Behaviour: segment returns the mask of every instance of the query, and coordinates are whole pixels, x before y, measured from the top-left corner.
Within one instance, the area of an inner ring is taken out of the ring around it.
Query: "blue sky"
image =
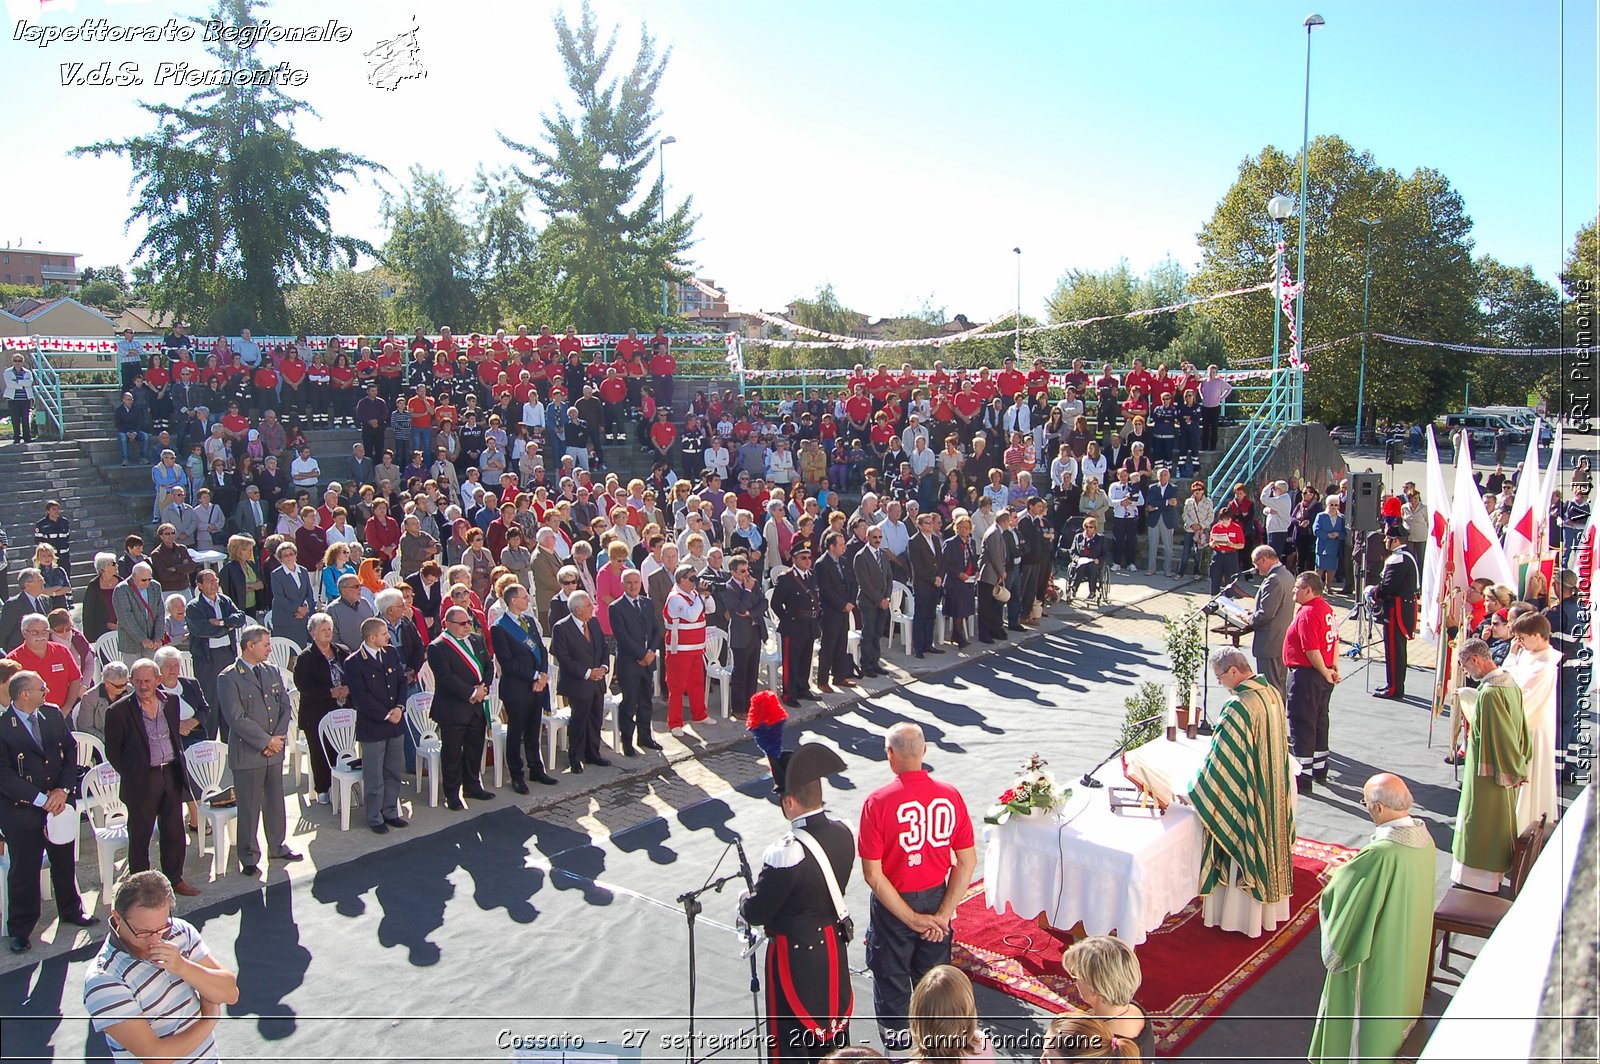
[[[1306,13],[1327,18],[1312,41],[1311,134],[1337,133],[1390,168],[1437,167],[1465,197],[1479,251],[1553,278],[1579,224],[1596,213],[1596,5],[1580,0],[1429,2],[1048,2],[672,0],[594,0],[602,21],[623,26],[619,52],[630,56],[641,18],[673,56],[659,100],[670,196],[694,195],[700,219],[694,261],[742,306],[773,309],[830,281],[848,304],[877,315],[933,304],[983,320],[1013,305],[1020,245],[1024,310],[1036,313],[1065,269],[1107,267],[1124,257],[1141,272],[1168,255],[1191,267],[1199,260],[1195,236],[1245,158],[1271,143],[1292,151],[1300,144]],[[262,52],[308,71],[302,94],[322,115],[299,126],[305,142],[358,151],[390,167],[390,188],[417,161],[465,186],[478,162],[497,168],[515,161],[494,134],[535,138],[539,114],[564,94],[547,3],[281,0],[266,12],[277,25],[307,25],[335,16],[353,31],[348,44],[277,45]],[[135,100],[181,100],[184,89],[61,87],[61,62],[139,61],[148,80],[161,59],[208,63],[198,44],[30,46],[7,34],[0,69],[11,141],[23,156],[0,173],[0,239],[84,253],[83,263],[127,262],[138,236],[122,232],[130,201],[125,162],[69,159],[72,145],[149,128]],[[159,23],[172,14],[203,13],[207,4],[130,0],[8,0],[9,15],[51,26],[99,16],[119,24]],[[426,77],[387,93],[366,84],[364,50],[407,27],[415,13]],[[338,227],[382,242],[378,183],[364,181],[333,203]]]

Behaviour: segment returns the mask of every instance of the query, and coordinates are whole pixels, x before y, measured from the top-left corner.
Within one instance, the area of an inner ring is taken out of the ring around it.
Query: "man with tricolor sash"
[[[1210,749],[1185,798],[1199,817],[1204,831],[1200,892],[1204,897],[1204,924],[1257,937],[1289,919],[1292,878],[1291,852],[1295,833],[1290,794],[1292,771],[1286,733],[1286,709],[1278,689],[1255,673],[1243,651],[1229,647],[1215,652],[1210,664],[1217,681],[1231,692],[1223,706]]]
[[[436,682],[430,716],[439,726],[441,745],[441,778],[446,808],[457,812],[465,808],[461,797],[487,801],[495,796],[482,786],[480,778],[488,720],[485,707],[492,675],[487,649],[479,637],[471,633],[472,618],[468,611],[456,605],[445,613],[443,634],[427,647],[427,658]]]

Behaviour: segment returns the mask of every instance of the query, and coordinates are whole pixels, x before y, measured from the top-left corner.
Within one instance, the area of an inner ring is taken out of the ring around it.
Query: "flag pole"
[[[1432,748],[1434,724],[1447,702],[1453,678],[1453,660],[1457,641],[1467,618],[1463,617],[1454,640],[1448,633],[1448,603],[1454,567],[1454,532],[1447,531],[1443,546],[1445,566],[1436,602],[1429,604],[1434,609],[1435,629],[1442,637],[1437,646],[1433,700],[1430,715],[1428,739],[1428,748]]]

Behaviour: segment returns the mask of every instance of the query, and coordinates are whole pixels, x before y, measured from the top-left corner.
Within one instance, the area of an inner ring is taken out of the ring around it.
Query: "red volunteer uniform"
[[[974,836],[971,819],[959,790],[950,784],[933,780],[925,769],[897,774],[896,778],[870,795],[862,808],[857,852],[862,859],[880,861],[885,878],[902,895],[944,885],[955,860],[955,851],[974,847]]]
[[[1325,666],[1331,669],[1336,661],[1337,630],[1333,609],[1326,599],[1319,597],[1311,603],[1298,609],[1287,632],[1283,648],[1283,657],[1286,668],[1312,667],[1312,654],[1319,654]]]
[[[43,658],[35,656],[25,643],[8,652],[7,657],[21,664],[24,670],[35,672],[42,678],[46,692],[46,701],[66,712],[73,708],[67,704],[66,698],[70,685],[81,678],[81,672],[70,651],[65,647],[52,641],[46,645],[46,652]]]

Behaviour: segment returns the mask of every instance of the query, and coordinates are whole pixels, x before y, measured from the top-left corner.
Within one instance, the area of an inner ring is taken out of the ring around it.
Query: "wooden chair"
[[[1431,964],[1427,990],[1431,991],[1436,983],[1451,986],[1460,986],[1461,979],[1440,973],[1454,970],[1447,967],[1451,956],[1471,957],[1475,955],[1451,948],[1451,936],[1457,934],[1486,940],[1495,930],[1517,897],[1550,832],[1547,816],[1541,816],[1540,821],[1523,832],[1514,842],[1508,887],[1505,895],[1492,895],[1455,885],[1451,886],[1436,908],[1433,924],[1433,938],[1440,946],[1436,964]]]

